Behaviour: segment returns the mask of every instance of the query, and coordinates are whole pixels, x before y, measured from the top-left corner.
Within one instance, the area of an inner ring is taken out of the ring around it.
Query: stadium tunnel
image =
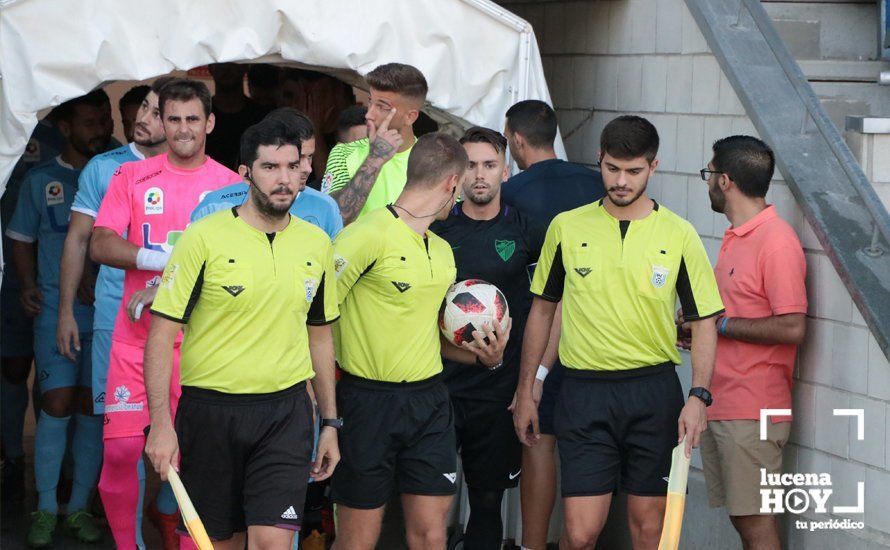
[[[337,78],[358,88],[365,88],[362,76],[379,64],[396,61],[417,66],[427,78],[430,89],[424,111],[444,128],[463,128],[476,124],[501,129],[507,107],[522,99],[550,100],[537,43],[530,24],[488,0],[348,1],[303,4],[279,0],[228,0],[218,3],[157,0],[149,11],[138,1],[84,0],[74,9],[61,9],[49,0],[0,0],[0,195],[40,116],[60,103],[115,81],[139,81],[216,62],[245,62],[268,63],[314,70]],[[557,137],[557,154],[565,159],[562,140]]]

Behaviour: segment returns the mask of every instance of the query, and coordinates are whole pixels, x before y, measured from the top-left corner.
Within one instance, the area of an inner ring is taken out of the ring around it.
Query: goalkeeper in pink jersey
[[[150,323],[150,314],[146,305],[150,303],[175,242],[188,225],[191,212],[206,193],[242,180],[239,176],[205,155],[205,142],[214,125],[210,92],[204,84],[193,80],[175,79],[164,85],[159,94],[160,112],[169,152],[138,162],[126,163],[115,172],[95,221],[91,243],[91,255],[94,261],[125,270],[123,299],[115,321],[106,387],[103,466],[99,484],[99,489],[117,548],[121,550],[137,549],[136,516],[138,505],[138,465],[145,443],[144,429],[150,424],[143,375],[143,353]],[[174,355],[174,375],[171,381],[171,408],[174,415],[179,396],[178,357],[179,336]]]

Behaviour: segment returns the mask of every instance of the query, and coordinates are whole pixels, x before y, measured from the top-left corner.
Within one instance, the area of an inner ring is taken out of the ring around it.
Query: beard
[[[725,213],[726,197],[722,190],[716,185],[712,187],[709,186],[708,195],[710,200],[712,211],[719,213]]]
[[[489,188],[481,193],[474,192],[472,188],[464,192],[465,198],[476,205],[483,206],[490,203],[494,199],[496,192]]]
[[[250,186],[250,195],[260,214],[267,219],[276,220],[280,220],[287,216],[296,196],[292,195],[293,199],[285,204],[281,204],[273,202],[270,195],[265,193],[258,188],[255,183]],[[280,191],[287,188],[279,187],[273,193]]]
[[[133,140],[136,143],[141,146],[151,148],[160,145],[166,141],[166,136],[162,133],[157,139],[153,139],[150,131],[145,127],[137,125],[134,129]],[[149,137],[145,138],[137,137],[140,135],[137,128],[145,133]]]
[[[91,158],[94,156],[104,152],[107,148],[110,141],[104,138],[96,138],[81,142],[72,140],[71,145],[75,151],[87,158]]]
[[[612,195],[612,193],[616,188],[613,187],[608,189],[608,195],[611,202],[617,206],[624,207],[631,205],[638,199],[639,199],[646,190],[648,185],[648,178],[636,193],[628,197],[621,198],[617,198]]]

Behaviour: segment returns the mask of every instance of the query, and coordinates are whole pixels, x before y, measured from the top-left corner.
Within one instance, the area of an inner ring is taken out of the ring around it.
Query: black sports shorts
[[[422,381],[410,383],[389,383],[360,378],[344,372],[337,386],[338,410],[344,420],[339,439],[341,458],[331,480],[331,498],[336,503],[359,509],[373,509],[384,505],[393,492],[423,495],[453,495],[456,491],[456,449],[453,412],[450,397],[440,375]]]
[[[666,496],[671,464],[671,452],[677,444],[679,415],[684,404],[683,392],[673,364],[666,363],[627,371],[589,371],[568,368],[555,411],[555,426],[560,458],[562,497],[602,495],[618,490],[638,496]]]
[[[180,448],[180,477],[210,537],[217,540],[224,540],[252,525],[272,526],[298,530],[301,523],[310,469],[313,446],[313,419],[311,402],[303,382],[287,389],[270,394],[229,394],[193,387],[183,387],[175,422]]]

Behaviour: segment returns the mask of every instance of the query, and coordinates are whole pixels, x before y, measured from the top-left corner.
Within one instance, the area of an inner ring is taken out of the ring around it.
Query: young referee
[[[567,369],[555,411],[555,428],[560,457],[565,520],[561,549],[593,548],[608,516],[612,492],[619,488],[628,495],[629,525],[634,548],[655,549],[658,545],[664,514],[672,448],[684,437],[687,457],[706,427],[705,407],[712,401],[708,390],[714,366],[717,335],[713,318],[724,310],[705,248],[692,225],[646,196],[647,182],[657,167],[658,135],[652,123],[638,116],[621,116],[607,124],[601,135],[600,162],[607,194],[603,200],[558,215],[549,227],[530,291],[535,295],[525,332],[516,416],[518,436],[525,442],[537,435],[537,411],[531,395],[535,372],[544,352],[557,303],[562,300],[562,330],[558,355]],[[674,366],[682,362],[675,344],[674,303],[679,298],[694,335],[692,354],[692,390],[686,403]]]
[[[501,204],[501,185],[507,178],[506,158],[507,140],[498,131],[474,126],[460,140],[469,158],[468,175],[462,186],[463,201],[453,208],[447,220],[435,222],[430,229],[450,243],[455,259],[458,280],[481,279],[495,285],[504,293],[514,320],[513,330],[522,335],[531,300],[529,272],[533,264],[537,262],[544,236],[542,231],[530,226],[528,218],[513,207]],[[501,548],[503,540],[501,503],[505,489],[518,485],[521,469],[522,447],[516,435],[509,407],[517,385],[521,339],[515,337],[506,346],[502,368],[492,370],[445,360],[444,375],[454,408],[457,443],[469,492],[470,513],[464,538],[464,547],[470,550],[496,550]]]
[[[337,387],[338,406],[344,420],[341,436],[342,460],[332,480],[332,500],[337,503],[338,533],[334,549],[374,549],[379,535],[385,504],[395,491],[401,495],[410,549],[445,549],[447,515],[456,487],[456,453],[453,411],[447,389],[442,381],[442,357],[470,364],[481,363],[478,368],[499,367],[509,335],[487,330],[464,349],[442,344],[437,317],[445,295],[457,275],[450,245],[427,229],[433,221],[446,219],[453,205],[456,189],[465,176],[468,159],[463,147],[453,138],[437,132],[420,137],[410,153],[407,166],[407,184],[394,204],[375,210],[346,227],[334,241],[341,319],[336,325],[337,359],[344,373]]]
[[[240,173],[251,186],[247,200],[240,206],[215,213],[191,225],[176,244],[151,310],[154,317],[145,353],[145,378],[152,421],[145,452],[163,478],[181,450],[180,473],[197,511],[217,548],[244,548],[246,536],[255,548],[291,549],[294,531],[299,528],[310,470],[317,481],[329,477],[339,459],[334,382],[334,353],[330,325],[338,316],[331,241],[321,229],[288,214],[300,186],[300,139],[279,121],[265,120],[249,128],[242,137]],[[181,377],[183,393],[173,426],[168,403],[174,339],[182,328],[188,333],[182,346]],[[315,464],[311,465],[313,441],[313,413],[305,382],[314,376],[313,384],[323,421]]]

